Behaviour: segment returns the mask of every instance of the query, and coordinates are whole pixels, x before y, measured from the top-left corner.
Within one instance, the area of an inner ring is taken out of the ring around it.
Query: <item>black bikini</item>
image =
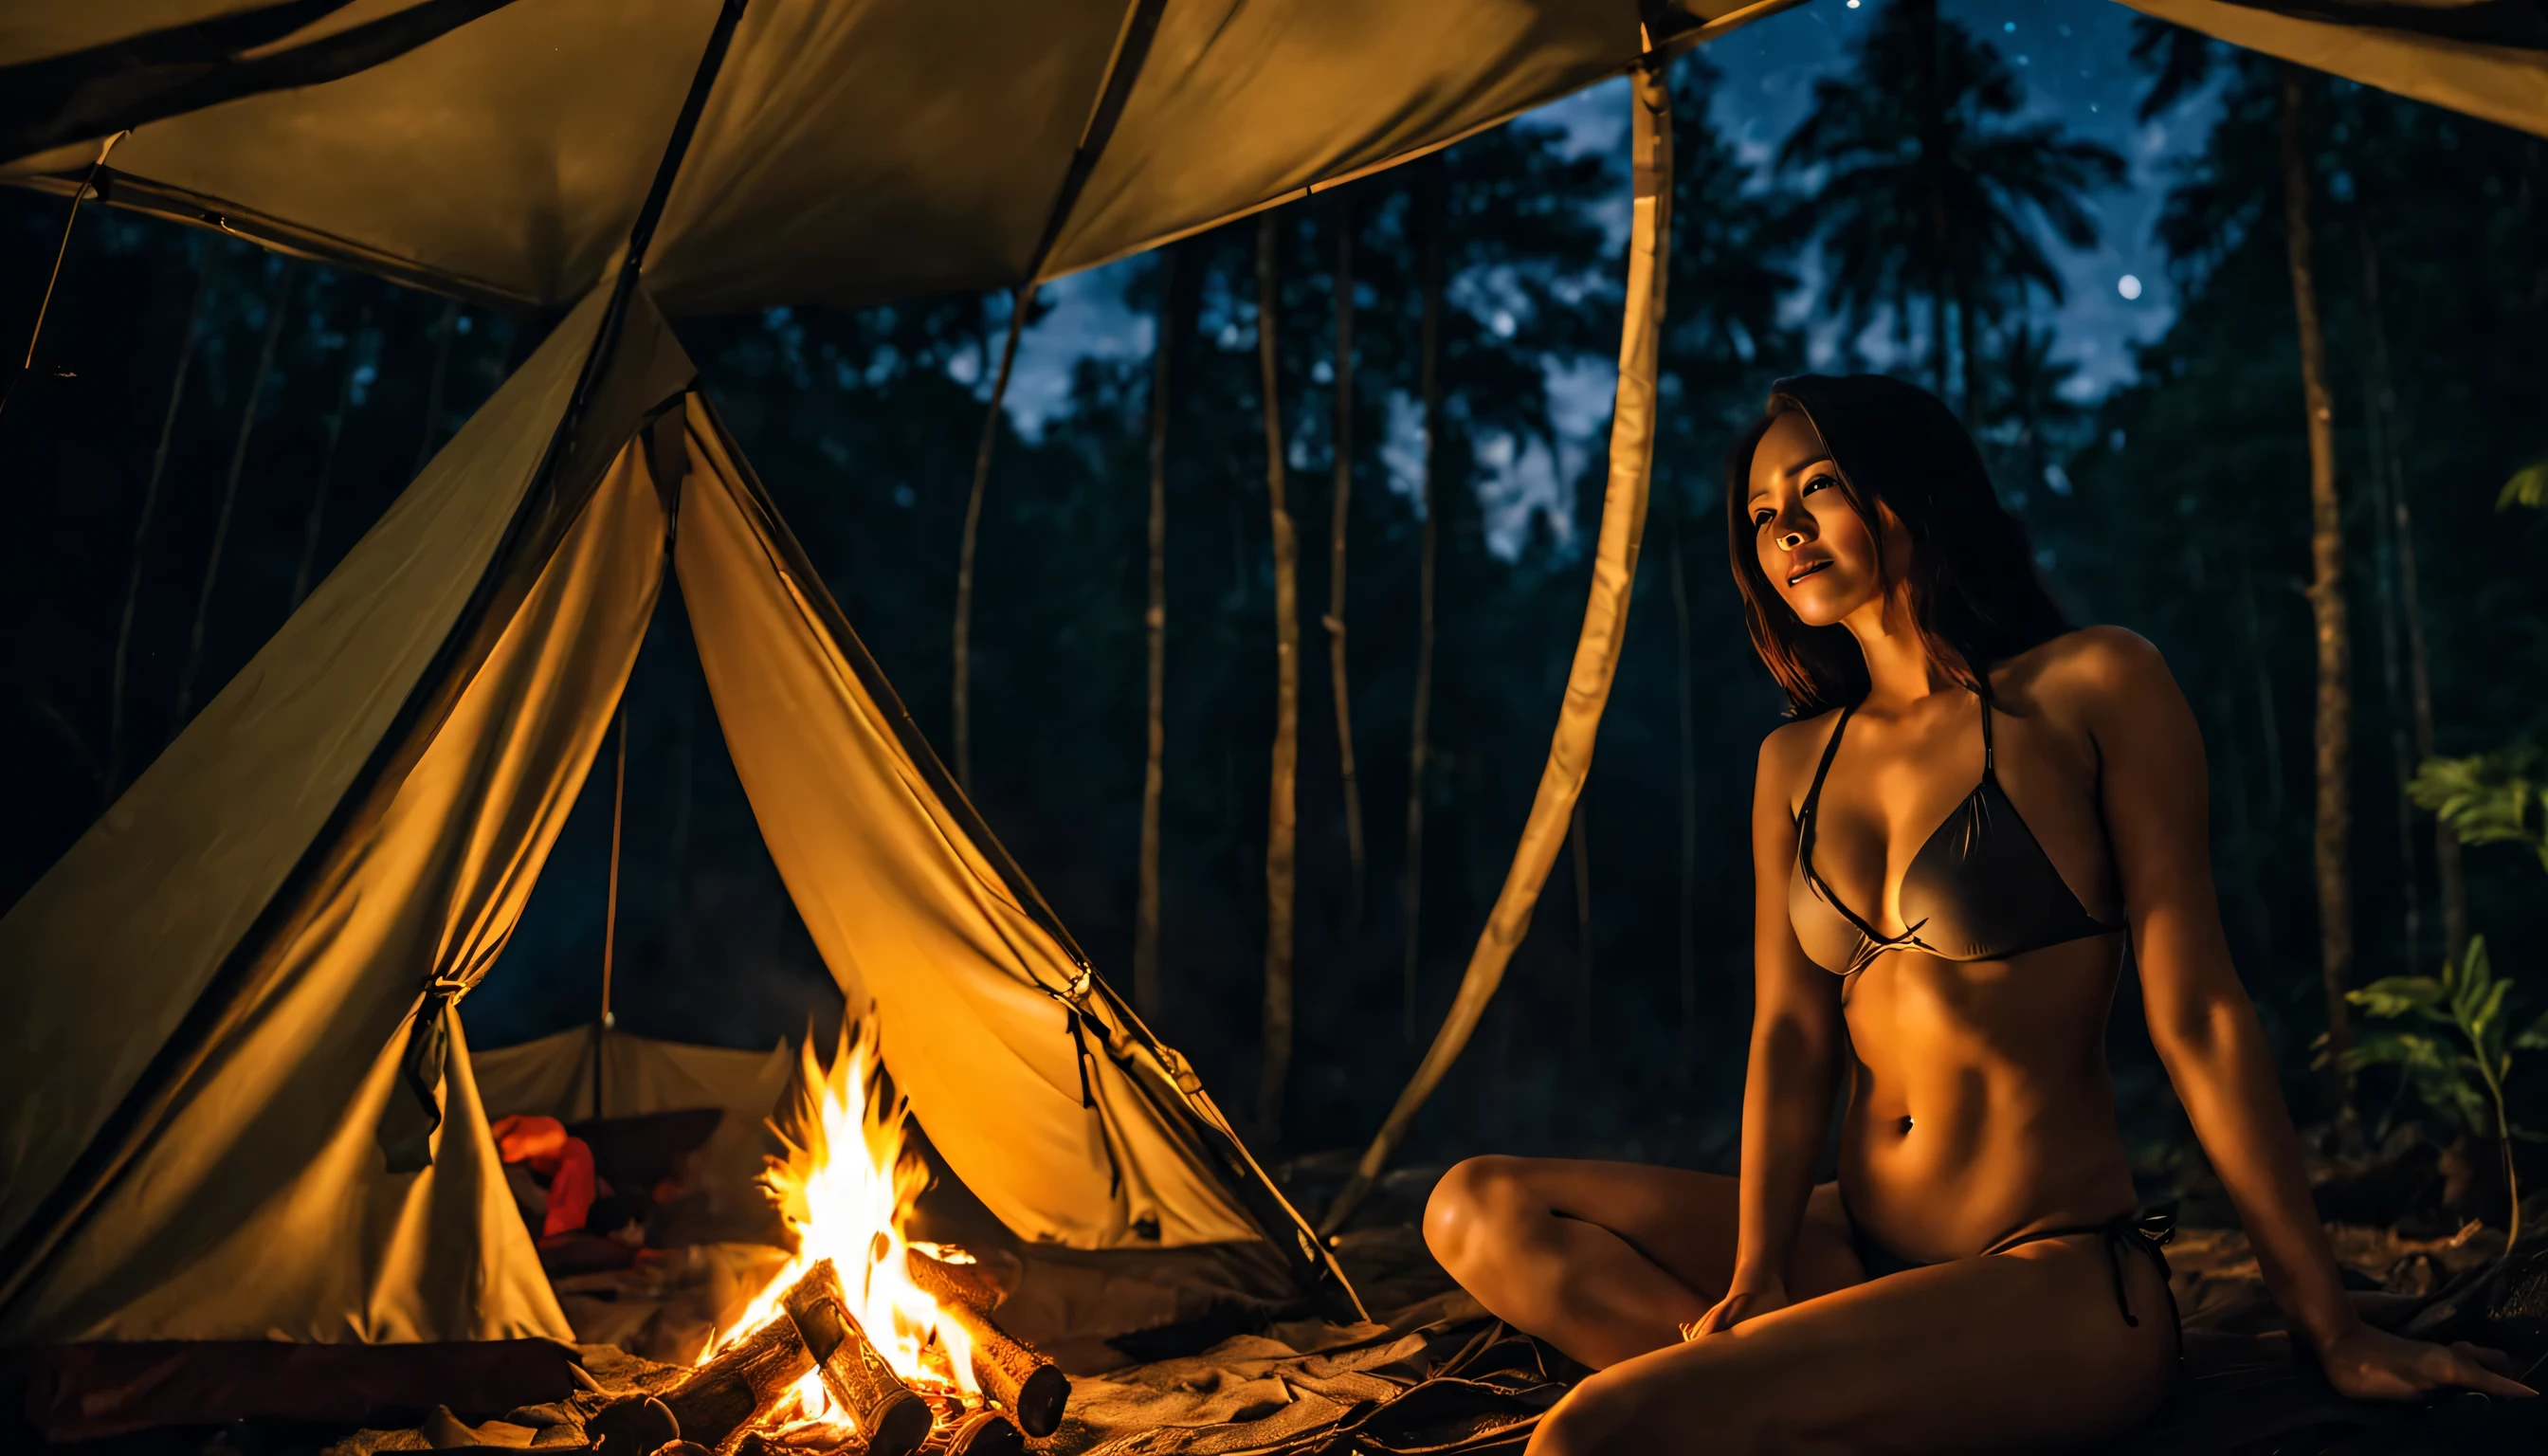
[[[1990,701],[1980,704],[1984,763],[1978,785],[1937,827],[1912,860],[1897,891],[1906,927],[1900,936],[1885,937],[1831,890],[1812,864],[1819,798],[1854,706],[1841,710],[1797,819],[1798,853],[1790,889],[1790,918],[1809,959],[1845,977],[1856,976],[1888,951],[1916,950],[1953,961],[2001,960],[2043,948],[2120,931],[2088,915],[2009,799],[1996,777]],[[1982,1250],[1984,1256],[2054,1237],[2100,1236],[2110,1256],[2117,1300],[2127,1324],[2138,1325],[2128,1300],[2124,1259],[2127,1248],[2149,1256],[2165,1281],[2167,1268],[2161,1247],[2173,1234],[2172,1215],[2127,1213],[2102,1223],[2018,1232]],[[1866,1235],[1852,1214],[1849,1219],[1851,1241],[1868,1280],[1924,1266],[1930,1261],[1908,1259]]]
[[[2092,918],[2061,877],[1997,781],[1989,700],[1980,707],[1984,762],[1979,783],[1930,835],[1903,874],[1898,898],[1907,928],[1899,937],[1884,937],[1836,895],[1813,867],[1819,797],[1855,706],[1842,708],[1798,816],[1797,869],[1790,887],[1790,917],[1808,956],[1828,970],[1854,976],[1886,951],[1911,949],[1954,961],[2004,960],[2037,949],[2122,930]],[[1834,926],[1828,916],[1798,915],[1816,904],[1836,913],[1847,924]],[[1827,954],[1855,935],[1840,967]]]

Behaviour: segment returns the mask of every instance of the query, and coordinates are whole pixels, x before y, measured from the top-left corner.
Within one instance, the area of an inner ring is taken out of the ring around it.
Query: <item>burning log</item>
[[[723,1448],[738,1431],[779,1403],[816,1362],[792,1321],[774,1318],[706,1361],[662,1400],[678,1426],[674,1435],[716,1451]]]
[[[1025,1456],[1027,1446],[1019,1428],[1005,1416],[987,1410],[976,1410],[940,1428],[924,1449],[926,1456]]]
[[[867,1456],[908,1456],[929,1436],[934,1416],[928,1403],[900,1380],[851,1314],[833,1261],[819,1260],[782,1299],[789,1320],[802,1338],[802,1344],[834,1400],[848,1411],[866,1441]]]
[[[905,1261],[913,1283],[940,1303],[944,1316],[960,1326],[971,1341],[973,1372],[984,1393],[1015,1415],[1017,1425],[1030,1437],[1046,1437],[1058,1429],[1071,1390],[1067,1378],[1049,1359],[1004,1330],[991,1319],[987,1308],[970,1298],[988,1281],[963,1277],[968,1266],[948,1263],[911,1251]],[[989,1286],[996,1301],[996,1286]]]
[[[914,1284],[943,1304],[960,1304],[985,1313],[998,1309],[1009,1294],[985,1266],[966,1257],[962,1261],[938,1257],[924,1251],[924,1246],[909,1246],[905,1259]]]

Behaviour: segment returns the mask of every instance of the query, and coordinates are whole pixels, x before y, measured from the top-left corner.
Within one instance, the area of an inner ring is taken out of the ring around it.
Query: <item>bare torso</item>
[[[1846,981],[1841,997],[1853,1057],[1852,1091],[1842,1130],[1839,1178],[1851,1215],[1871,1238],[1906,1257],[1926,1261],[1968,1255],[2030,1228],[2099,1222],[2132,1207],[2134,1196],[2102,1047],[2121,963],[2122,936],[2070,941],[1999,960],[1954,961],[1916,950],[1888,951]],[[1981,778],[1980,701],[1969,693],[1939,693],[1901,714],[1854,713],[1822,790],[1814,866],[1831,888],[1886,936],[1906,929],[1898,900],[1903,868]],[[2114,925],[2124,918],[2100,811],[2098,756],[2083,726],[2066,718],[2058,674],[2046,672],[2063,644],[2051,642],[1994,673],[1997,778],[2055,868],[2093,918]],[[1831,712],[1782,730],[1781,766],[1794,768],[1790,809],[1800,809],[1838,715]]]

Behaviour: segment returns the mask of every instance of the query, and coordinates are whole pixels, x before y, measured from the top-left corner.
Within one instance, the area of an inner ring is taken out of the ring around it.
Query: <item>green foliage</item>
[[[2514,1211],[2510,1238],[2519,1236],[2519,1193],[2508,1145],[2513,1138],[2528,1136],[2511,1125],[2503,1096],[2514,1050],[2548,1048],[2548,1013],[2514,1034],[2504,1007],[2512,979],[2495,975],[2484,937],[2475,937],[2459,964],[2445,963],[2440,976],[2389,976],[2346,994],[2376,1022],[2408,1022],[2413,1026],[2368,1026],[2338,1060],[2348,1076],[2372,1065],[2396,1065],[2421,1101],[2479,1137],[2492,1137],[2502,1146],[2506,1180]]]
[[[2417,805],[2434,812],[2465,844],[2516,843],[2529,847],[2548,870],[2548,760],[2534,744],[2518,743],[2498,752],[2461,758],[2433,758],[2420,765],[2409,790]]]
[[[2498,510],[2509,510],[2519,505],[2539,509],[2548,509],[2548,459],[2532,464],[2515,473],[2504,485],[2496,501]]]

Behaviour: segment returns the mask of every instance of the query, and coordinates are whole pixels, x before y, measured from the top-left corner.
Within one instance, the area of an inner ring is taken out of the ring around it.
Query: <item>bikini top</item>
[[[2092,918],[2062,878],[1998,782],[1995,772],[1989,700],[1980,708],[1985,761],[1977,786],[1935,829],[1902,875],[1898,898],[1906,929],[1899,937],[1885,937],[1839,898],[1813,867],[1819,797],[1854,707],[1842,709],[1798,816],[1798,853],[1789,890],[1790,922],[1808,957],[1827,970],[1853,976],[1888,950],[1918,950],[1954,962],[2007,959],[2030,951],[2122,930]]]

